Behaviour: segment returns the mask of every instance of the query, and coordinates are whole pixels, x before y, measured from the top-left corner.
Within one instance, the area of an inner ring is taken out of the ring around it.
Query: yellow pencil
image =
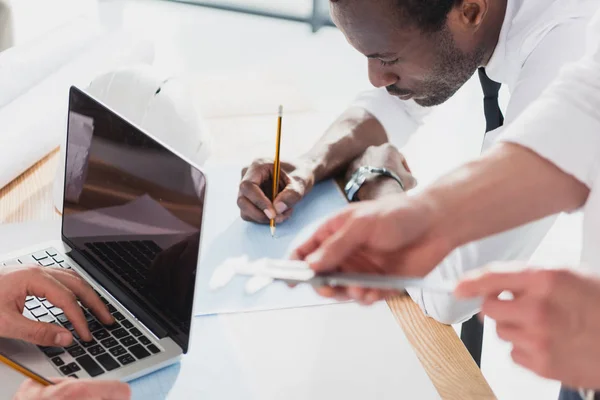
[[[273,181],[272,199],[273,204],[278,194],[279,183],[280,175],[280,152],[281,136],[282,126],[283,106],[280,105],[278,112],[278,121],[276,141],[276,150],[274,162],[273,167],[274,168],[273,175]],[[270,228],[272,237],[275,237],[276,225],[275,219],[270,219]]]
[[[54,383],[36,373],[32,371],[26,367],[0,353],[0,362],[17,371],[29,378],[44,386],[54,385]]]

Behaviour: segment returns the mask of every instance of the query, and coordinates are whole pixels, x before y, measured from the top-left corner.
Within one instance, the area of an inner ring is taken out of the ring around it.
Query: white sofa
[[[12,10],[11,5],[8,0],[0,0],[0,52],[12,46],[14,42],[14,34],[13,25]]]

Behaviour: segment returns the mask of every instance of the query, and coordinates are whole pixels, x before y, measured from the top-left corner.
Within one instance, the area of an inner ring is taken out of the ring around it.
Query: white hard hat
[[[191,96],[186,87],[179,79],[170,77],[147,65],[125,67],[97,77],[85,91],[92,96],[108,106],[130,121],[137,125],[192,161],[201,165],[205,162],[209,154],[206,131],[202,125]]]

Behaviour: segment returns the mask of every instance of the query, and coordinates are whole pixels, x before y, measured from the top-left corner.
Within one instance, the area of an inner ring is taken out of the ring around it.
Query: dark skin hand
[[[336,25],[346,37],[350,45],[367,57],[370,82],[377,88],[385,88],[390,94],[404,101],[411,99],[425,107],[441,104],[447,100],[471,77],[478,67],[486,65],[496,46],[506,11],[506,1],[466,0],[452,8],[447,17],[445,26],[437,32],[426,32],[411,20],[404,18],[399,11],[397,2],[390,0],[346,0],[331,3],[331,14]],[[242,218],[259,223],[267,223],[270,218],[276,217],[280,223],[289,218],[295,205],[310,191],[314,184],[347,171],[354,160],[362,156],[369,147],[381,145],[389,141],[383,125],[365,110],[360,108],[350,108],[337,119],[308,153],[296,160],[289,160],[283,167],[280,197],[272,203],[269,194],[273,166],[271,160],[257,160],[243,174],[238,200]],[[388,180],[381,179],[381,184],[392,187]]]
[[[371,146],[359,157],[353,161],[348,169],[345,180],[349,180],[352,174],[358,169],[363,166],[383,167],[397,174],[403,182],[404,188],[407,191],[416,187],[417,181],[412,175],[405,157],[400,153],[396,147],[388,143],[378,146]],[[357,196],[360,201],[372,200],[392,194],[402,193],[404,191],[400,185],[393,179],[385,176],[375,176],[367,179],[358,192]]]
[[[387,142],[387,137],[381,124],[367,112],[361,109],[355,108],[349,110],[329,128],[321,140],[304,156],[293,162],[281,162],[282,169],[278,196],[273,203],[271,199],[272,189],[273,160],[259,159],[243,170],[237,201],[243,220],[267,224],[272,216],[279,223],[290,218],[297,203],[310,192],[315,183],[345,172],[350,162],[362,154],[367,147],[380,145]]]

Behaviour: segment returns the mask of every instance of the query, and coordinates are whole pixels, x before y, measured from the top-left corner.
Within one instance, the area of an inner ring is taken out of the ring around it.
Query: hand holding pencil
[[[285,161],[281,160],[282,128],[282,109],[278,117],[275,145],[276,147],[275,158],[258,159],[242,171],[242,179],[240,183],[237,203],[240,209],[241,218],[250,222],[272,225],[275,234],[276,225],[285,221],[291,217],[295,206],[313,187],[315,180],[312,163],[308,160],[301,158],[291,161]]]

